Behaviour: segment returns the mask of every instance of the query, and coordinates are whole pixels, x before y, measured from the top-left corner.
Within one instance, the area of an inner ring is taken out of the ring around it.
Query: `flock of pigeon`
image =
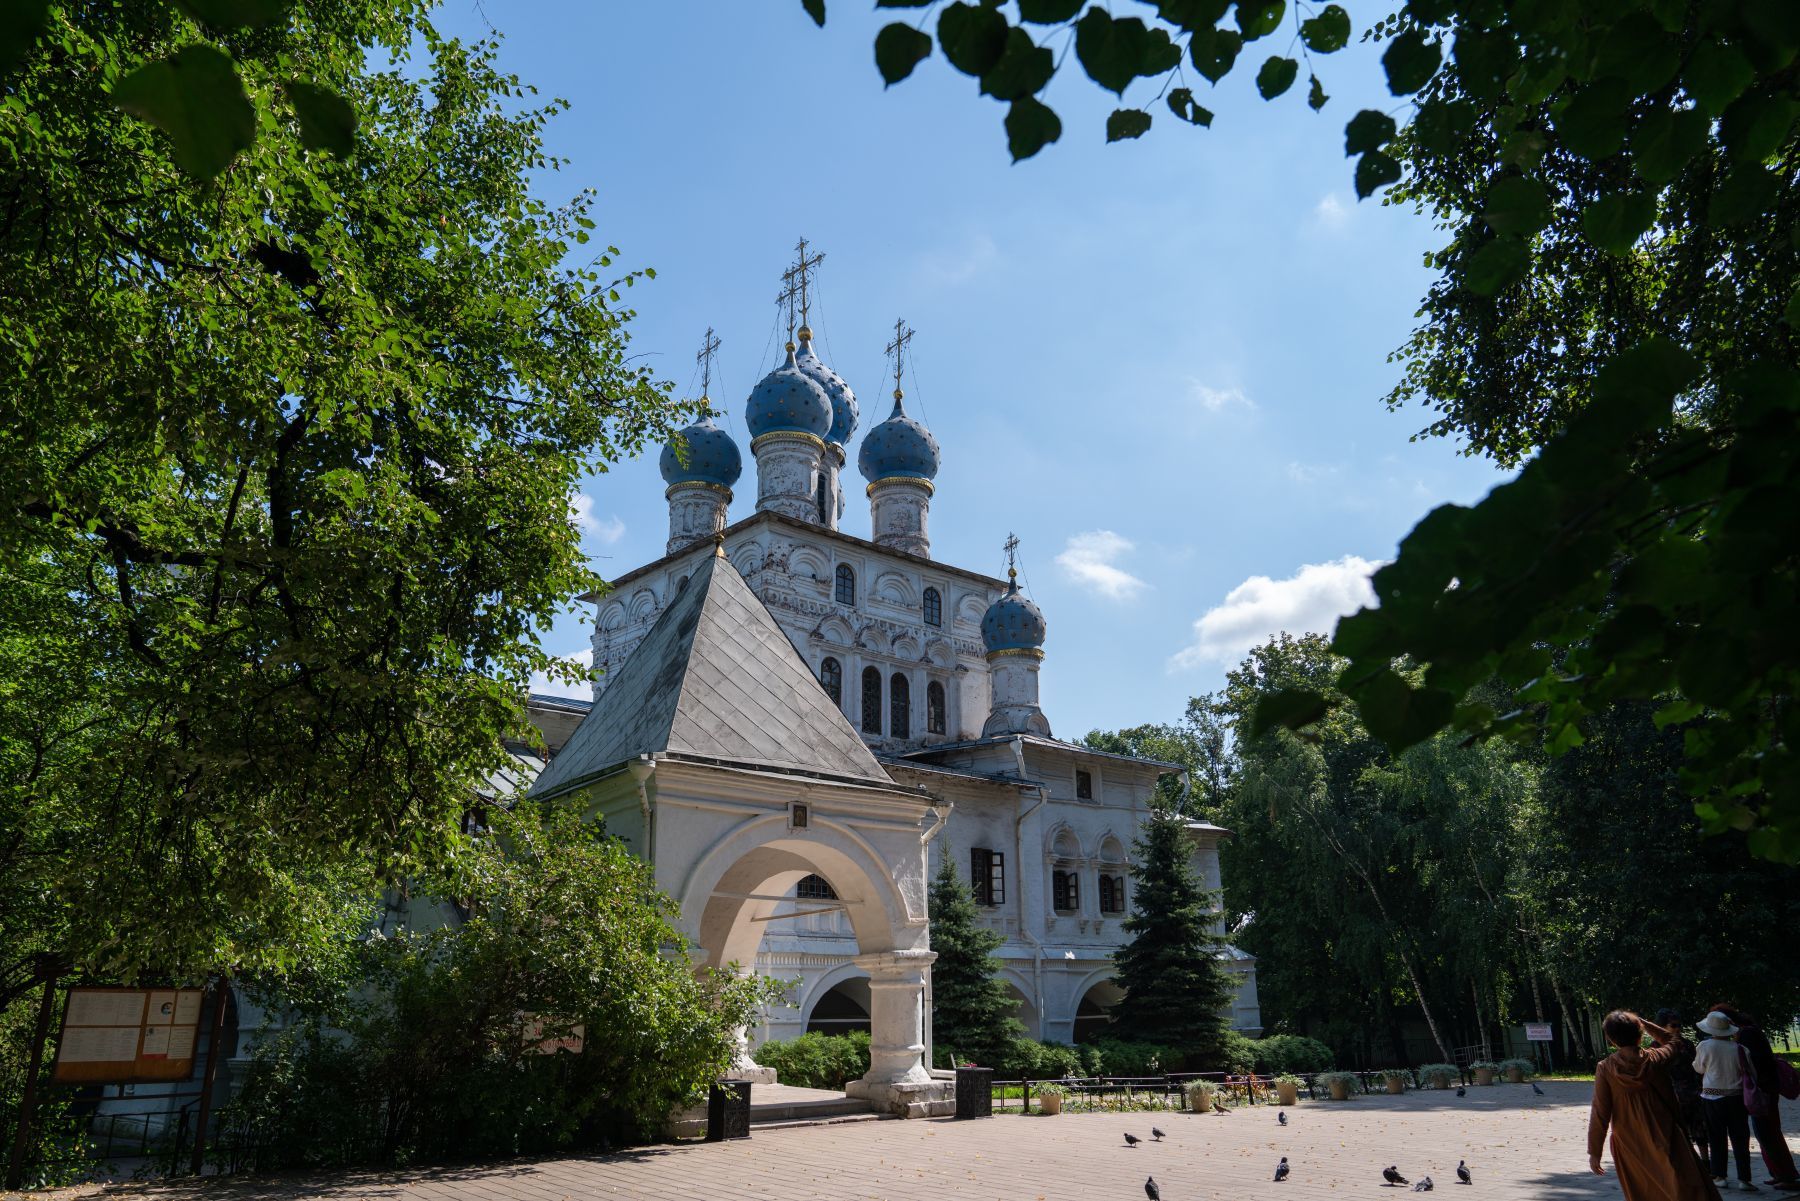
[[[1397,1170],[1397,1165],[1390,1165],[1381,1172],[1386,1187],[1410,1187],[1413,1192],[1432,1192],[1435,1186],[1430,1175],[1422,1176],[1417,1182],[1410,1181]],[[1291,1170],[1288,1158],[1282,1155],[1274,1171],[1273,1180],[1278,1183],[1287,1181]],[[1144,1191],[1149,1201],[1162,1201],[1160,1188],[1152,1175],[1145,1180]],[[1464,1185],[1472,1185],[1472,1174],[1465,1161],[1459,1161],[1456,1170],[1457,1180]],[[1127,1146],[1134,1148],[1144,1140],[1127,1131],[1123,1136]],[[1154,1141],[1161,1142],[1166,1136],[1164,1131],[1152,1125],[1151,1134]],[[1286,1111],[1281,1109],[1277,1114],[1278,1122],[1283,1127],[1289,1125]],[[1215,1100],[1214,1107],[1220,1113],[1229,1112]],[[1458,1096],[1464,1095],[1464,1089],[1458,1088]]]

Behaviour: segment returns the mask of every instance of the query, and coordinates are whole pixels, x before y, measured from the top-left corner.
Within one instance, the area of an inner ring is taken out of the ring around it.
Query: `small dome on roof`
[[[752,438],[774,432],[794,432],[807,434],[823,439],[833,424],[833,406],[824,389],[798,366],[791,343],[785,363],[773,370],[756,385],[749,397],[746,409],[746,424]]]
[[[742,469],[741,453],[729,433],[717,426],[709,414],[681,431],[680,439],[686,442],[687,465],[682,465],[674,440],[664,446],[660,459],[660,471],[666,484],[701,482],[729,488],[739,479]]]
[[[889,418],[872,428],[863,440],[858,459],[860,472],[870,482],[899,477],[933,480],[939,469],[941,460],[938,444],[927,428],[904,412],[902,393],[896,390],[894,408]]]
[[[859,416],[859,408],[854,394],[845,381],[819,358],[814,347],[810,331],[802,326],[796,360],[799,369],[824,390],[832,406],[832,423],[824,440],[842,447],[846,445],[855,432]]]
[[[1047,634],[1046,621],[1039,606],[1019,592],[1014,573],[1006,594],[989,606],[982,619],[981,626],[984,645],[989,653],[1005,650],[1041,649]]]

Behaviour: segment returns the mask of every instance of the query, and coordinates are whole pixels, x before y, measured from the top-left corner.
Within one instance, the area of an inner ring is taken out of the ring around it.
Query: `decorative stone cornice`
[[[1040,661],[1044,659],[1045,653],[1041,648],[1020,647],[1016,648],[1005,648],[986,652],[986,657],[989,662],[993,662],[999,659],[1007,657],[1020,657],[1034,659]]]
[[[877,489],[892,485],[907,485],[922,488],[928,496],[934,495],[935,490],[933,482],[922,477],[908,476],[890,476],[870,482],[866,487],[866,495],[873,496]]]
[[[750,446],[753,453],[763,446],[781,442],[794,442],[809,446],[823,452],[826,448],[827,444],[817,436],[803,431],[777,430],[759,435],[751,441]]]
[[[682,481],[669,485],[665,491],[665,499],[672,499],[676,492],[691,489],[711,491],[722,495],[728,504],[733,497],[733,492],[729,487],[708,481],[692,480],[694,481]]]

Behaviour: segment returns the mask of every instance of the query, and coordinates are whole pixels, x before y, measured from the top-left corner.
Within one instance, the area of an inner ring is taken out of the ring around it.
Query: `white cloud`
[[[935,250],[922,255],[919,261],[919,271],[927,283],[942,287],[952,287],[964,284],[987,272],[1000,259],[998,247],[992,237],[985,233],[976,233],[965,239],[962,245],[954,249]]]
[[[1328,563],[1303,566],[1295,575],[1278,581],[1262,575],[1249,577],[1194,623],[1195,641],[1171,657],[1171,669],[1195,668],[1211,662],[1234,663],[1252,648],[1281,633],[1329,632],[1339,617],[1376,603],[1369,577],[1383,563],[1351,555]]]
[[[1097,530],[1071,536],[1056,560],[1066,573],[1078,583],[1091,588],[1107,598],[1115,601],[1130,600],[1149,585],[1116,565],[1116,560],[1135,549],[1131,541],[1110,530]]]
[[[576,492],[571,501],[571,513],[576,526],[585,535],[591,535],[603,544],[609,545],[617,543],[625,535],[625,526],[622,520],[616,516],[597,517],[593,513],[593,499],[584,493]]]
[[[1190,396],[1201,409],[1210,413],[1217,413],[1232,409],[1254,409],[1255,405],[1239,387],[1215,388],[1194,377],[1189,377],[1187,382]]]
[[[1308,464],[1297,461],[1291,461],[1286,468],[1290,480],[1299,485],[1307,486],[1336,476],[1341,470],[1340,466],[1325,464]]]
[[[571,683],[565,680],[553,679],[543,672],[533,674],[530,684],[531,691],[535,693],[586,700],[592,697],[591,685],[585,682]],[[586,669],[592,665],[592,650],[588,649],[560,658]]]
[[[1321,227],[1334,230],[1343,228],[1347,224],[1351,213],[1336,193],[1328,193],[1318,201],[1313,211],[1314,221]]]

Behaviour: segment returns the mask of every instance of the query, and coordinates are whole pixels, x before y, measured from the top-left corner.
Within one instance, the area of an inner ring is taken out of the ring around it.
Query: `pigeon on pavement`
[[[1278,1114],[1278,1120],[1279,1124],[1284,1126],[1288,1124],[1288,1119],[1285,1111],[1280,1111]]]
[[[1223,1114],[1229,1113],[1226,1107],[1216,1096],[1211,1104],[1216,1113]]]
[[[1534,1093],[1539,1096],[1543,1096],[1545,1095],[1542,1089],[1538,1086],[1536,1082],[1531,1082],[1531,1086]]]
[[[1147,1179],[1144,1186],[1144,1190],[1149,1201],[1161,1201],[1160,1189],[1152,1176]]]
[[[1273,1178],[1275,1182],[1283,1182],[1287,1177],[1290,1170],[1287,1157],[1282,1157],[1275,1170],[1275,1173]]]
[[[1153,1137],[1156,1141],[1160,1141],[1165,1137],[1165,1133],[1158,1128],[1153,1126],[1151,1129]]]
[[[1466,1088],[1459,1085],[1456,1091],[1456,1095],[1461,1098],[1466,1096]]]
[[[1396,1165],[1391,1165],[1382,1171],[1384,1181],[1389,1185],[1405,1185],[1410,1182],[1398,1172]]]
[[[1128,1132],[1123,1135],[1126,1144],[1134,1148],[1142,1139]]]
[[[1471,1174],[1464,1161],[1459,1161],[1456,1172],[1459,1181],[1464,1184],[1472,1184]]]
[[[1421,1192],[1432,1191],[1434,1187],[1431,1177],[1427,1175],[1413,1185],[1412,1191],[1417,1192]]]

